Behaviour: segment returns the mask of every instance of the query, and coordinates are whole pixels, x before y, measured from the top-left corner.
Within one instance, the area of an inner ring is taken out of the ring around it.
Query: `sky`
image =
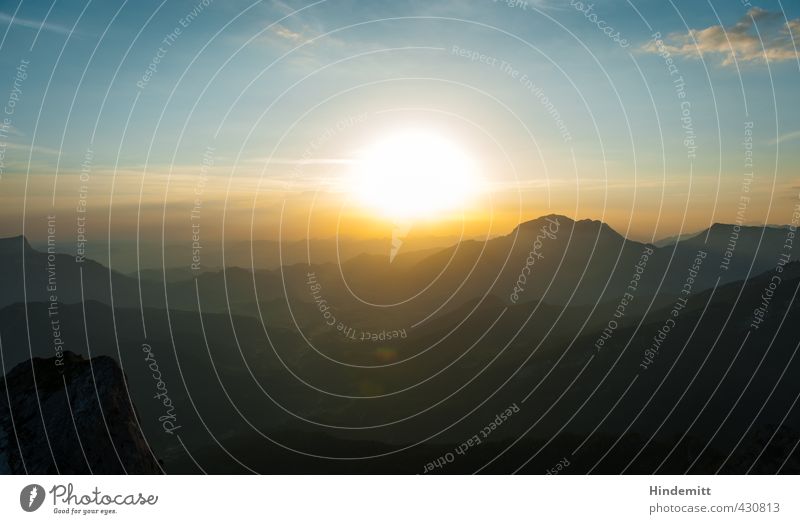
[[[788,224],[798,201],[800,110],[797,103],[800,66],[795,46],[800,29],[800,3],[785,1],[632,1],[478,0],[189,1],[94,1],[88,2],[0,1],[0,105],[4,106],[0,192],[0,235],[43,235],[48,216],[59,216],[59,235],[74,238],[77,218],[90,216],[90,236],[129,238],[139,234],[186,237],[201,215],[205,238],[286,238],[387,235],[395,221],[366,210],[349,186],[354,163],[375,141],[404,129],[435,131],[472,157],[485,184],[459,208],[416,220],[415,230],[427,234],[504,235],[520,222],[551,213],[605,221],[622,234],[646,240],[702,229],[715,222]]]

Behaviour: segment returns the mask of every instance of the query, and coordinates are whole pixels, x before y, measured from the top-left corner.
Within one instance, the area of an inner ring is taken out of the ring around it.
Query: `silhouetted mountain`
[[[0,306],[22,301],[50,301],[54,285],[57,302],[76,303],[82,298],[112,304],[123,307],[151,306],[190,310],[198,309],[198,287],[203,311],[224,312],[231,308],[238,313],[258,316],[257,302],[266,303],[286,297],[293,303],[312,303],[307,284],[309,272],[324,286],[328,301],[359,316],[365,313],[364,303],[399,304],[392,314],[412,323],[420,320],[419,312],[448,311],[465,301],[490,294],[510,303],[541,300],[553,304],[590,304],[614,300],[624,294],[643,255],[650,253],[636,292],[638,297],[676,296],[684,282],[686,269],[701,249],[708,254],[694,283],[695,291],[747,278],[772,268],[783,251],[786,229],[773,227],[742,227],[718,224],[690,238],[659,248],[624,238],[604,223],[590,220],[574,221],[566,217],[553,215],[522,223],[509,234],[485,241],[467,240],[445,249],[403,252],[390,264],[387,245],[384,254],[364,254],[345,259],[342,264],[320,263],[287,265],[275,270],[252,270],[233,267],[201,273],[170,267],[165,285],[161,269],[142,272],[142,280],[107,269],[89,259],[78,265],[73,257],[36,251],[20,237],[0,240],[0,283],[6,291],[0,298]],[[22,289],[24,245],[24,277],[28,288]]]
[[[800,390],[790,378],[800,371],[796,353],[800,315],[793,295],[800,285],[800,263],[780,260],[786,229],[717,227],[663,249],[625,239],[604,223],[550,215],[521,225],[510,234],[483,242],[467,241],[434,253],[401,255],[392,263],[378,255],[360,255],[340,264],[297,264],[266,272],[231,268],[172,282],[149,282],[141,287],[144,310],[139,309],[137,280],[121,275],[134,287],[129,306],[98,301],[56,305],[64,347],[78,353],[112,356],[124,368],[146,439],[169,468],[184,472],[196,467],[184,449],[196,451],[212,472],[262,470],[274,462],[277,471],[369,471],[418,472],[425,465],[412,462],[453,449],[513,404],[520,410],[451,471],[543,471],[568,456],[572,472],[707,473],[797,471],[790,444],[800,425],[792,408]],[[0,331],[5,365],[54,354],[51,303],[29,301],[0,308]],[[153,353],[181,425],[179,442],[161,426],[162,404],[153,398],[154,380],[143,350]],[[372,453],[385,458],[352,462],[343,468],[313,457],[347,457]],[[535,259],[522,286],[518,279],[532,252]],[[727,255],[732,233],[738,234],[736,247]],[[219,442],[229,443],[234,453],[220,451]],[[38,256],[27,247],[26,263]]]
[[[141,433],[134,408],[129,398],[123,374],[112,358],[100,357],[88,361],[68,351],[59,356],[46,359],[36,358],[17,365],[0,382],[0,388],[6,393],[0,397],[0,473],[51,474],[156,474],[162,472]]]
[[[392,237],[364,239],[341,237],[279,242],[275,240],[227,241],[224,247],[224,265],[232,267],[254,268],[258,270],[275,270],[283,265],[336,263],[364,254],[388,258]],[[158,239],[141,238],[138,242],[134,240],[112,238],[110,244],[111,267],[115,270],[129,275],[141,270],[149,277],[162,281],[162,267],[166,266],[168,278],[178,277],[193,264],[193,252],[191,241],[185,244],[171,241],[164,244]],[[410,255],[416,253],[434,251],[458,242],[458,237],[439,237],[414,235],[413,231],[404,241],[400,253]],[[223,248],[217,239],[209,239],[202,242],[202,271],[217,271],[223,266]],[[86,249],[86,257],[106,264],[109,259],[109,242],[103,241],[89,244]],[[40,251],[48,251],[46,242],[33,243],[34,248]],[[74,256],[74,248],[67,247],[66,254]],[[178,270],[178,274],[172,274],[172,270]]]
[[[116,301],[122,305],[128,304],[133,305],[138,294],[136,281],[114,271],[110,271],[102,265],[90,259],[77,263],[75,257],[54,252],[43,252],[33,249],[27,241],[21,237],[0,239],[0,289],[4,290],[0,296],[0,307],[22,301],[58,301],[70,303],[80,302],[82,297],[88,300],[95,300],[111,304],[112,281]]]

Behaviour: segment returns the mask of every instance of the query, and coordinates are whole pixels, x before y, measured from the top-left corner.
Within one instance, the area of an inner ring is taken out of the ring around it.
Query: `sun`
[[[437,218],[447,213],[464,208],[470,199],[480,192],[480,181],[475,162],[465,151],[439,133],[423,129],[404,129],[389,134],[363,149],[357,157],[351,190],[362,205],[387,218],[398,221],[420,218]]]

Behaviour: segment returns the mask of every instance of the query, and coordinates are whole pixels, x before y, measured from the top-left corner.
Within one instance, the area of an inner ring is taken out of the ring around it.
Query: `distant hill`
[[[49,301],[53,296],[61,303],[78,303],[82,298],[112,304],[124,307],[167,307],[184,310],[198,310],[198,289],[203,312],[227,312],[229,308],[239,314],[259,316],[257,305],[284,299],[302,309],[312,300],[308,287],[308,273],[312,273],[324,287],[328,302],[358,318],[367,318],[377,313],[369,304],[395,304],[391,314],[405,323],[417,323],[433,313],[448,312],[463,302],[491,294],[508,303],[542,300],[552,304],[590,304],[613,301],[625,293],[643,253],[651,252],[636,292],[637,297],[676,296],[684,282],[686,270],[700,249],[708,254],[693,285],[695,291],[747,278],[773,268],[783,248],[786,230],[779,227],[740,227],[718,224],[696,235],[661,248],[626,239],[603,222],[588,220],[574,221],[566,217],[553,215],[522,223],[509,234],[484,241],[466,240],[445,248],[403,252],[390,264],[388,243],[380,254],[356,254],[340,263],[294,263],[272,270],[256,270],[233,267],[194,272],[188,267],[167,269],[165,285],[163,270],[146,270],[140,274],[123,274],[90,260],[78,265],[72,256],[55,254],[49,262],[48,254],[32,248],[22,237],[0,239],[0,283],[5,291],[0,298],[0,307],[22,301]],[[551,227],[558,221],[557,232],[543,237],[540,230]],[[48,292],[48,284],[55,283],[57,293]],[[23,259],[27,288],[23,289]],[[260,314],[273,315],[269,309]]]
[[[691,232],[687,232],[662,238],[654,242],[655,247],[666,247],[671,246],[675,244],[679,241],[688,239],[701,234],[704,231],[695,231]]]
[[[278,242],[277,240],[229,241],[224,246],[224,265],[250,268],[254,266],[256,270],[274,270],[283,265],[306,264],[310,261],[314,264],[336,263],[363,254],[388,257],[391,246],[391,238],[361,239],[342,237]],[[192,264],[192,245],[173,242],[160,243],[143,237],[139,242],[120,239],[111,239],[111,265],[114,270],[129,274],[140,270],[157,272],[159,280],[163,264],[170,270],[188,270]],[[406,254],[440,249],[458,242],[458,236],[414,236],[413,231],[404,241],[400,251]],[[219,270],[223,265],[223,248],[217,239],[207,239],[202,242],[202,265],[209,270]],[[88,244],[87,257],[107,264],[109,259],[109,244],[105,241]],[[31,243],[38,251],[47,251],[46,242]],[[74,255],[74,251],[67,249],[66,254]]]

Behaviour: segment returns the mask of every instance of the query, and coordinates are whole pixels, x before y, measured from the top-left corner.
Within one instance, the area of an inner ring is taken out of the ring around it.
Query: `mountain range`
[[[0,240],[2,298],[0,328],[4,369],[54,357],[53,302],[64,348],[91,360],[109,357],[120,365],[148,446],[169,472],[423,472],[426,463],[462,444],[512,404],[520,409],[478,448],[446,471],[541,472],[568,456],[572,473],[797,472],[800,417],[795,409],[800,388],[790,377],[797,376],[799,261],[785,250],[787,228],[720,225],[660,247],[626,239],[602,222],[551,215],[521,224],[506,235],[482,241],[467,240],[442,249],[403,252],[391,263],[388,254],[359,254],[341,263],[301,263],[256,271],[234,267],[188,275],[175,271],[140,276],[120,273],[90,260],[78,265],[72,257],[37,251],[22,237]],[[163,429],[164,405],[157,399],[149,353],[156,360],[180,427],[180,441]],[[57,301],[49,289],[48,263],[56,265]],[[767,289],[771,299],[758,315]]]

